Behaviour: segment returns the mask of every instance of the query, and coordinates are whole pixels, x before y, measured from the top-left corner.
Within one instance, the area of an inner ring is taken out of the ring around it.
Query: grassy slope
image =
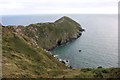
[[[74,21],[67,17],[64,17],[60,19],[53,23],[40,23],[32,24],[26,27],[22,33],[23,33],[29,37],[35,40],[39,46],[43,48],[48,50],[53,48],[59,43],[57,42],[61,43],[65,43],[67,41],[71,40],[73,38],[77,38],[77,35],[78,37],[82,29],[80,25]],[[37,36],[38,38],[35,37]]]
[[[29,45],[28,44],[24,39],[17,35],[12,31],[12,28],[3,28],[3,77],[9,77],[7,78],[16,77],[40,77],[47,77],[64,78],[62,77],[71,78],[75,77],[78,78],[84,78],[101,77],[118,77],[120,74],[117,68],[101,68],[93,69],[89,68],[81,69],[70,69],[66,67],[65,66],[65,65],[61,63],[56,59],[54,58],[43,50],[44,49],[39,48],[39,49],[32,47]]]
[[[33,31],[34,29],[31,30],[32,32],[30,32],[29,28],[35,28],[37,24],[30,26],[27,29],[26,34],[28,34],[27,36],[23,35],[19,34],[21,33],[21,31],[17,33],[13,27],[3,27],[3,42],[2,46],[3,50],[3,77],[10,77],[8,78],[15,77],[36,77],[52,77],[59,78],[63,77],[72,78],[74,77],[79,78],[100,77],[118,77],[120,74],[118,70],[120,69],[116,68],[99,68],[93,69],[89,68],[81,69],[70,69],[56,59],[54,58],[41,48],[47,48],[48,45],[48,47],[51,45],[55,44],[54,38],[55,38],[56,39],[64,34],[64,30],[68,30],[67,32],[69,31],[67,27],[64,25],[63,21],[62,24],[61,25],[65,27],[60,29],[59,29],[57,25],[58,30],[57,31],[53,29],[56,29],[53,23],[49,25],[46,24],[49,24],[47,23],[41,25],[47,25],[45,28],[44,29],[40,26],[41,24],[38,24],[37,29],[39,31],[34,31],[36,32],[34,35]],[[37,33],[39,34],[38,44],[39,44],[39,48],[37,48],[33,45],[30,44],[32,38],[35,40],[38,40],[34,37]],[[60,21],[56,21],[55,24],[59,24],[62,22]],[[47,37],[45,37],[47,33],[49,33]],[[52,24],[52,27],[47,27],[47,26],[51,26]],[[70,32],[69,35],[72,35]],[[55,36],[53,39],[52,35],[53,36]],[[26,37],[28,36],[32,36],[30,37]],[[63,38],[65,37],[67,36],[63,36]],[[64,21],[66,24],[67,22]],[[21,28],[25,29],[22,27],[21,27]],[[52,41],[51,41],[52,39],[54,40]],[[74,29],[73,32],[74,34]],[[22,31],[24,31],[23,29]],[[62,33],[60,34],[58,33]],[[50,44],[50,40],[51,42]]]
[[[60,69],[66,69],[67,67],[63,64],[57,61],[58,60],[52,57],[52,56],[48,54],[43,50],[40,47],[39,49],[32,47],[25,42],[25,40],[14,33],[9,29],[11,28],[7,29],[9,28],[2,28],[4,29],[3,32],[3,63],[4,61],[3,68],[3,76],[16,77],[20,77],[25,75],[26,76],[36,76],[40,74],[42,74],[48,70],[55,69],[60,70],[58,69],[62,70]]]

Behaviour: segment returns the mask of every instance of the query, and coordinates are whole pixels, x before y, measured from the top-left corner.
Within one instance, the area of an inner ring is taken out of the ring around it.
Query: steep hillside
[[[55,69],[59,70],[60,69],[66,69],[67,67],[62,63],[61,63],[56,59],[50,55],[45,51],[41,48],[37,48],[30,46],[30,44],[24,40],[25,39],[15,33],[13,30],[15,30],[11,27],[5,27],[7,28],[3,28],[3,76],[10,77],[22,77],[26,76],[25,77],[29,76],[33,77],[37,75],[38,74],[42,74],[46,72],[48,70]]]
[[[49,50],[61,44],[76,38],[79,37],[82,29],[80,25],[74,21],[69,18],[63,17],[62,16],[61,20],[57,21],[54,23],[41,23],[31,24],[27,26],[2,26],[2,33],[3,37],[2,38],[3,42],[2,46],[3,50],[3,76],[6,77],[37,77],[35,76],[43,77],[41,76],[51,77],[47,75],[51,74],[49,72],[49,70],[52,74],[52,70],[54,73],[54,71],[59,73],[59,70],[61,74],[66,73],[68,72],[63,70],[70,69],[61,62],[57,61],[59,60],[55,58],[51,55],[49,53],[47,50]],[[62,20],[64,19],[65,21]],[[58,22],[60,21],[61,23]],[[72,24],[73,22],[73,26]],[[78,25],[75,25],[76,24]]]
[[[32,41],[32,43],[38,44],[35,46],[41,47],[45,49],[50,50],[59,45],[63,43],[67,43],[66,42],[71,40],[74,39],[78,38],[81,34],[81,33],[83,30],[79,24],[71,19],[65,16],[61,18],[53,23],[41,23],[31,24],[27,26],[23,29],[22,27],[18,29],[15,29],[19,32],[17,33],[21,33],[25,35],[31,39]]]
[[[77,38],[80,37],[82,31],[84,31],[78,23],[71,19],[65,16],[60,19],[56,21],[53,23],[41,23],[31,24],[27,26],[2,26],[2,62],[3,66],[2,67],[3,77],[6,78],[21,78],[25,77],[32,78],[42,78],[40,77],[47,78],[77,78],[92,77],[90,78],[97,77],[109,77],[119,75],[117,69],[106,69],[102,68],[94,69],[71,69],[68,67],[63,63],[58,61],[58,59],[54,58],[50,53],[48,50],[50,50],[57,46]]]

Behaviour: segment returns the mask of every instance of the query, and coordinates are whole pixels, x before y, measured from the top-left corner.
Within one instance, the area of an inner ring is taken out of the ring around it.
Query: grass
[[[3,28],[2,36],[2,40],[3,58],[3,67],[2,65],[3,77],[6,78],[21,78],[25,77],[30,78],[109,78],[113,77],[114,78],[118,78],[120,74],[120,69],[118,68],[104,68],[100,67],[96,68],[91,68],[75,69],[71,69],[65,66],[66,65],[60,62],[55,58],[43,49],[47,49],[48,50],[54,47],[58,44],[58,41],[64,42],[68,39],[74,38],[73,37],[74,34],[78,34],[79,32],[80,27],[78,28],[80,25],[70,19],[66,17],[64,17],[54,23],[42,23],[32,24],[28,26],[24,27],[22,26],[19,28],[23,29],[19,32],[15,32],[14,26],[1,27]],[[31,39],[33,39],[38,44],[39,48],[36,47]],[[38,36],[38,40],[36,37],[34,36]],[[67,22],[70,21],[72,22]]]
[[[56,69],[60,68],[63,69],[67,68],[64,64],[60,63],[57,59],[54,58],[50,55],[44,51],[43,52],[42,48],[37,49],[37,48],[30,46],[26,40],[20,36],[18,36],[15,34],[11,32],[10,31],[11,36],[5,35],[3,35],[3,62],[4,60],[3,69],[3,76],[13,77],[17,77],[19,76],[20,78],[20,73],[22,75],[24,74],[25,76],[28,72],[28,75],[25,77],[30,76],[34,76],[36,74],[37,77],[40,73],[45,73],[46,75],[46,69],[51,69],[55,68]],[[10,65],[13,65],[14,69],[12,69]],[[10,74],[9,71],[12,71],[13,74]],[[18,72],[19,74],[17,74]]]
[[[53,48],[57,45],[57,41],[61,40],[63,44],[65,42],[67,41],[65,40],[69,40],[75,37],[73,36],[75,35],[79,35],[80,30],[82,30],[81,26],[77,23],[69,18],[65,17],[63,17],[63,18],[53,23],[39,23],[33,24],[26,26],[24,30],[22,32],[29,37],[33,39],[37,42],[39,46],[45,49],[49,50]],[[38,36],[38,39],[36,39],[35,35]]]

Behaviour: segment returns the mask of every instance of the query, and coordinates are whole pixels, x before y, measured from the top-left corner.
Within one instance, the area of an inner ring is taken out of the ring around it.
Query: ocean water
[[[64,60],[68,60],[70,61],[69,65],[70,65],[74,68],[85,68],[90,67],[94,68],[99,66],[106,67],[118,67],[118,20],[117,15],[109,14],[53,14],[47,15],[42,14],[44,15],[22,15],[6,16],[2,16],[2,24],[5,25],[28,25],[32,23],[45,22],[53,22],[63,16],[67,16],[71,18],[81,24],[81,25],[85,30],[86,31],[82,33],[82,36],[75,40],[71,42],[69,42],[58,47],[51,51],[53,55],[58,55],[57,57]],[[81,50],[81,52],[78,51]]]

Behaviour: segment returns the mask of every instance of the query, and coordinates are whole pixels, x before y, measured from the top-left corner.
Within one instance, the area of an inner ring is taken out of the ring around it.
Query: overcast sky
[[[118,1],[120,0],[0,0],[0,15],[9,15],[26,14],[62,14],[60,13],[65,14],[117,14],[118,10]]]

